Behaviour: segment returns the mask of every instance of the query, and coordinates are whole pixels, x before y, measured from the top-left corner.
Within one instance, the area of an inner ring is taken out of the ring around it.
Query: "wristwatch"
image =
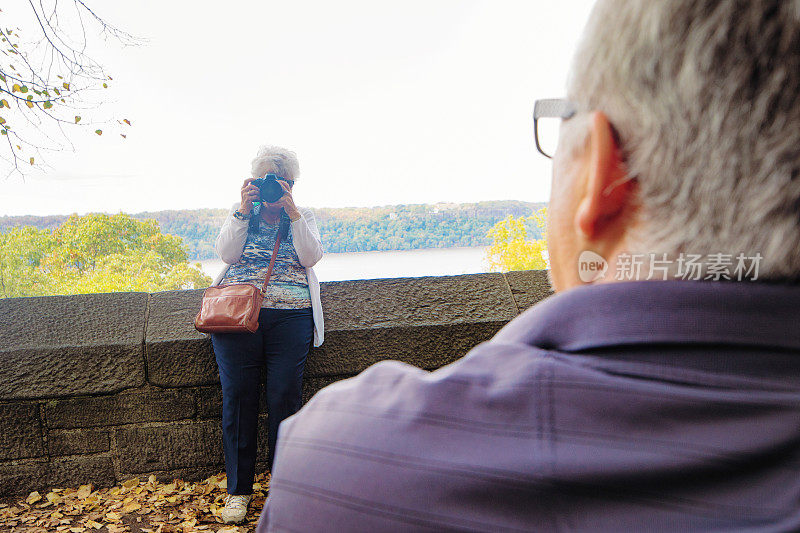
[[[248,220],[251,218],[251,214],[246,215],[237,210],[233,213],[234,218],[236,218],[240,220]]]

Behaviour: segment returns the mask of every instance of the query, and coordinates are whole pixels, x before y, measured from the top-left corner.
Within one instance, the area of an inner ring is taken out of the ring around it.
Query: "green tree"
[[[155,220],[138,220],[124,214],[111,215],[92,214],[84,216],[72,215],[53,231],[18,226],[0,234],[0,296],[7,297],[128,291],[156,291],[207,287],[212,279],[203,273],[198,264],[191,265],[187,262],[188,249],[179,237],[163,234]]]
[[[13,297],[39,295],[45,294],[48,281],[46,274],[40,267],[42,263],[55,246],[55,240],[49,230],[39,229],[32,227],[14,227],[0,234],[0,297]]]
[[[506,272],[517,270],[545,269],[549,268],[546,258],[546,235],[545,231],[546,217],[546,208],[542,208],[529,217],[516,217],[509,215],[504,219],[496,223],[488,233],[488,237],[492,239],[492,243],[486,253],[486,260],[490,271]],[[541,239],[529,240],[525,222],[532,222],[542,235]]]

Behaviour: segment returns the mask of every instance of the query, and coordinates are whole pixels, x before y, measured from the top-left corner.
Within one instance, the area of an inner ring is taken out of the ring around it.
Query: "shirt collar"
[[[570,352],[617,345],[666,343],[747,345],[800,350],[800,286],[757,282],[655,281],[650,280],[585,285],[556,294],[535,305],[506,326],[495,338],[500,341],[521,342],[542,348]]]

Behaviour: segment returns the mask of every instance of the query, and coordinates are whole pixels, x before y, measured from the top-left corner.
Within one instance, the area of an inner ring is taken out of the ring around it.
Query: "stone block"
[[[28,494],[32,491],[44,489],[46,484],[48,468],[48,464],[46,460],[36,460],[34,461],[28,461],[4,463],[0,463],[0,495],[4,496]]]
[[[321,292],[327,331],[469,323],[494,322],[507,322],[516,316],[517,311],[515,303],[502,274],[479,274],[473,275],[345,281],[324,283]]]
[[[113,486],[117,482],[112,457],[105,455],[74,457],[55,459],[48,465],[48,487],[64,488],[69,487],[78,487],[83,484],[91,483],[97,488]]]
[[[221,386],[216,385],[206,386],[193,389],[195,395],[197,418],[211,418],[220,419],[222,414],[222,397]]]
[[[84,428],[75,430],[60,430],[50,431],[48,437],[48,447],[50,456],[83,455],[110,451],[110,432],[108,429],[94,428]]]
[[[326,320],[326,340],[322,347],[313,350],[306,367],[307,377],[338,376],[356,374],[376,362],[387,359],[399,359],[422,368],[437,368],[460,358],[474,346],[490,338],[504,325],[518,314],[516,303],[502,274],[481,274],[475,275],[334,282],[325,284],[322,294]]]
[[[4,319],[0,334],[0,400],[64,397],[82,394],[110,393],[142,385],[145,378],[143,346],[147,293],[110,293],[99,294],[0,299],[0,314]]]
[[[119,458],[119,471],[135,474],[224,464],[221,431],[221,423],[217,420],[181,422],[115,428],[116,447]]]
[[[266,463],[267,459],[268,445],[268,417],[265,413],[259,416],[257,440],[257,462],[262,462]]]
[[[190,390],[160,389],[153,387],[106,396],[74,398],[63,400],[53,400],[45,404],[46,420],[49,428],[73,428],[175,420],[190,418],[195,415],[194,398]]]
[[[5,463],[0,463],[0,495],[19,495],[37,491],[44,494],[52,488],[78,487],[82,484],[92,483],[96,487],[109,487],[116,483],[112,459],[106,455],[98,456],[76,457],[57,459],[49,463],[45,460],[34,460]]]
[[[39,416],[39,406],[34,403],[14,403],[10,404],[0,404],[0,441],[0,461],[46,456],[41,422]]]
[[[513,271],[505,274],[508,283],[520,313],[535,304],[553,294],[553,291],[549,281],[548,275],[546,270],[529,270],[527,271]]]
[[[195,386],[219,383],[217,366],[210,338],[194,329],[194,319],[200,307],[203,290],[190,290],[188,291],[165,291],[152,294],[149,303],[149,315],[145,337],[145,348],[149,380],[152,384],[165,387],[178,386]]]
[[[221,386],[213,386],[199,387],[194,390],[196,400],[197,412],[197,418],[206,418],[221,419],[222,413],[222,395]],[[341,379],[345,379],[353,376],[349,375],[338,376],[328,376],[317,378],[311,378],[305,377],[303,381],[303,401],[304,405],[316,392],[330,384]],[[263,389],[260,398],[260,413],[266,413],[266,395]]]
[[[475,346],[489,339],[505,325],[507,321],[495,322],[457,323],[447,325],[392,327],[331,331],[327,333],[324,345],[313,350],[306,364],[306,374],[309,378],[357,374],[378,361],[390,359],[399,360],[426,369],[435,369],[458,360]]]
[[[407,344],[418,347],[435,346],[440,348],[426,357],[416,354],[426,367],[437,367],[463,355],[469,348],[486,339],[486,331],[494,332],[518,314],[517,305],[502,274],[481,274],[475,275],[350,281],[323,283],[321,291],[326,325],[326,341],[322,351],[315,350],[309,359],[310,377],[315,377],[318,368],[325,368],[324,375],[340,375],[356,372],[366,367],[363,359],[370,361],[401,358],[409,350],[392,351]],[[151,295],[147,330],[145,338],[149,382],[159,386],[170,387],[208,385],[218,383],[218,372],[210,339],[194,330],[193,320],[200,304],[202,290],[190,291],[167,291]],[[367,330],[370,344],[343,351],[336,348],[328,349],[328,343],[339,344],[352,335],[355,339]],[[347,356],[351,353],[357,359],[362,358],[357,364],[343,363],[339,369],[334,361],[312,362],[328,353]],[[421,337],[439,331],[455,337],[451,339],[438,338],[430,342],[419,342]],[[385,339],[390,342],[391,346],[375,345]],[[363,351],[373,352],[364,357]]]
[[[307,403],[319,390],[337,381],[351,377],[353,375],[340,375],[338,376],[330,376],[315,378],[305,378],[303,384],[303,404]]]

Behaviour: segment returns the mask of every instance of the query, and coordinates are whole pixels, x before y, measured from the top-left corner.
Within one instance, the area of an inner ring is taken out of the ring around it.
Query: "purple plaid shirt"
[[[800,287],[749,282],[640,281],[585,286],[557,294],[536,305],[457,362],[431,373],[399,362],[380,362],[358,376],[327,387],[282,425],[270,495],[257,531],[646,531],[800,531]]]

